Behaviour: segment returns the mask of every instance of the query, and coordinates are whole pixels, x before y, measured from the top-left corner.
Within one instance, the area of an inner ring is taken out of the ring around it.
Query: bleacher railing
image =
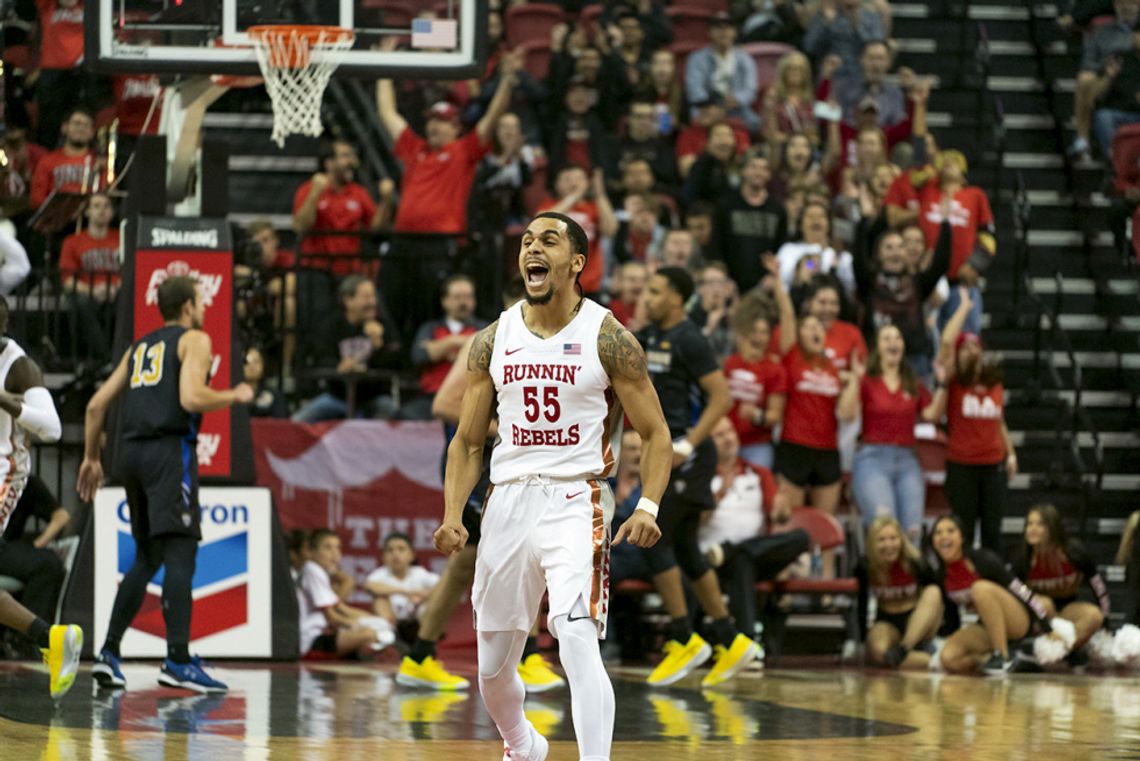
[[[1058,353],[1064,357],[1071,371],[1072,400],[1058,397],[1064,411],[1056,419],[1053,458],[1044,484],[1048,487],[1078,486],[1081,492],[1081,512],[1077,519],[1080,535],[1085,535],[1088,514],[1101,493],[1105,470],[1103,443],[1098,428],[1083,405],[1084,376],[1081,364],[1070,339],[1059,319],[1063,304],[1063,277],[1058,267],[1053,274],[1055,296],[1052,307],[1036,293],[1028,264],[1030,206],[1023,176],[1019,171],[1013,201],[1016,242],[1016,258],[1020,279],[1014,292],[1023,295],[1027,312],[1033,317],[1033,377],[1038,386],[1030,390],[1031,398],[1044,392],[1044,380],[1047,376],[1056,392],[1066,390],[1057,360]],[[1091,441],[1092,459],[1089,463],[1082,452],[1081,437],[1085,433]]]

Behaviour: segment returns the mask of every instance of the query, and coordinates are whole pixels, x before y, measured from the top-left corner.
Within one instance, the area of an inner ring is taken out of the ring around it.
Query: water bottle
[[[811,574],[812,578],[822,578],[823,567],[822,554],[819,545],[815,545],[812,550],[811,567]]]

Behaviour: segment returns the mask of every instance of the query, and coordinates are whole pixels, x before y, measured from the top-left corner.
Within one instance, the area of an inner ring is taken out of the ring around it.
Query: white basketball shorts
[[[539,612],[544,591],[549,592],[548,627],[556,638],[555,617],[568,614],[580,596],[598,627],[599,638],[604,638],[608,604],[610,525],[614,509],[613,494],[605,480],[554,481],[533,477],[492,487],[483,510],[472,597],[477,631],[530,631]]]

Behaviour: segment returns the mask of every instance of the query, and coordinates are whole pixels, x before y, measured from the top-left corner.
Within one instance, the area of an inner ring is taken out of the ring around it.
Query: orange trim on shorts
[[[612,420],[614,416],[614,394],[612,388],[607,388],[604,393],[607,411],[604,421],[604,425],[602,435],[602,458],[603,462],[601,474],[609,476],[615,460],[613,449],[611,445],[612,429]]]
[[[593,509],[592,521],[593,569],[589,611],[590,617],[595,620],[604,622],[607,614],[608,606],[609,576],[609,536],[606,530],[604,510],[601,504],[601,486],[599,481],[592,479],[587,481],[591,489],[591,502]]]

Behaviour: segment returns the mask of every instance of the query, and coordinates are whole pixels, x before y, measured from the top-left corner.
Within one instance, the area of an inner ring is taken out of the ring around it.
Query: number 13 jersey
[[[502,313],[496,329],[490,372],[496,389],[500,440],[492,453],[490,477],[493,484],[501,484],[534,475],[559,479],[604,478],[615,473],[622,428],[622,411],[597,352],[600,327],[609,310],[588,299],[583,301],[578,314],[557,334],[544,340],[531,332],[524,324],[522,300]]]

